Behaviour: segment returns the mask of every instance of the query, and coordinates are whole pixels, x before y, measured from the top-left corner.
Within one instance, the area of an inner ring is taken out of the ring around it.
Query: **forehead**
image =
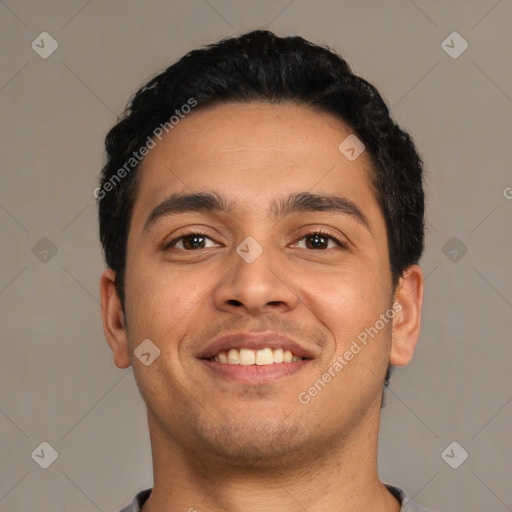
[[[297,163],[306,158],[305,164],[315,160],[319,163],[330,158],[333,165],[340,155],[338,144],[354,131],[339,118],[304,105],[292,104],[246,103],[227,103],[192,111],[157,144],[160,148],[150,153],[145,161],[150,166],[158,157],[166,155],[173,158],[175,165],[185,158],[188,164],[194,162],[198,164],[205,160],[209,163],[238,164],[246,169],[250,163],[259,165],[279,163],[283,165]],[[359,163],[369,164],[369,160],[363,152]]]
[[[380,214],[370,181],[371,169],[369,156],[364,151],[356,160],[350,161],[338,147],[349,136],[354,136],[352,129],[335,116],[300,105],[292,104],[279,105],[260,103],[249,104],[229,103],[194,111],[179,122],[170,133],[162,138],[144,159],[133,215],[133,221],[140,215],[149,215],[149,210],[170,195],[177,192],[190,194],[207,190],[221,193],[232,198],[234,207],[231,212],[249,211],[262,213],[271,212],[273,199],[291,194],[307,192],[320,195],[335,194],[352,199],[356,203],[364,203],[369,217]]]

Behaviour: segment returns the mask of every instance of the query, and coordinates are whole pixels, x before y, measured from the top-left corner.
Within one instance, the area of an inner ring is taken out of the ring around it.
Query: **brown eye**
[[[341,242],[331,235],[319,232],[315,232],[304,235],[298,242],[300,244],[301,241],[305,240],[305,249],[320,250],[330,249],[334,247],[345,247]],[[334,243],[334,246],[329,246],[329,242]]]
[[[180,250],[192,251],[200,249],[206,248],[206,241],[209,240],[213,243],[213,240],[204,234],[199,232],[192,232],[181,236],[173,240],[165,246],[165,249],[174,248]],[[208,247],[212,247],[215,245],[211,245]]]

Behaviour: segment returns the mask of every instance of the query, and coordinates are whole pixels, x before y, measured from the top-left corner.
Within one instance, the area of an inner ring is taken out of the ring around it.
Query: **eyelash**
[[[311,236],[318,235],[323,236],[333,241],[341,248],[346,248],[346,244],[342,243],[334,234],[324,229],[319,229],[304,234],[296,241],[299,241],[303,239]],[[211,240],[213,239],[205,232],[200,229],[194,229],[186,232],[164,245],[163,249],[166,250],[170,249],[174,245],[181,240],[185,238],[189,237],[193,235],[197,235],[205,237]],[[186,250],[185,248],[184,252],[194,252],[194,250]],[[324,252],[330,249],[316,249]]]

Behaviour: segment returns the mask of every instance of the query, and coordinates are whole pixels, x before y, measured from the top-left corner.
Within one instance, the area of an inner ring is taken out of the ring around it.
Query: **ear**
[[[394,366],[406,366],[412,359],[416,343],[419,337],[420,332],[422,301],[423,303],[423,288],[424,280],[421,268],[417,265],[412,265],[406,269],[403,275],[399,280],[395,293],[395,303],[394,307],[396,314],[393,320],[392,345],[390,356],[390,363]]]
[[[125,368],[131,365],[129,355],[127,333],[122,306],[115,285],[115,279],[116,273],[111,269],[106,269],[103,273],[100,280],[100,288],[102,319],[105,336],[114,356],[114,362],[117,367],[121,368]]]

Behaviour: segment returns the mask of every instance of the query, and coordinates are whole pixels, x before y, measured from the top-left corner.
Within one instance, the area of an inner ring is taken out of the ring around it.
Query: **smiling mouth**
[[[228,351],[222,351],[206,360],[229,365],[241,365],[245,366],[256,365],[261,366],[270,365],[276,363],[288,363],[301,361],[307,359],[294,354],[289,350],[285,350],[281,348],[273,349],[268,347],[256,350],[246,348],[232,348]]]

